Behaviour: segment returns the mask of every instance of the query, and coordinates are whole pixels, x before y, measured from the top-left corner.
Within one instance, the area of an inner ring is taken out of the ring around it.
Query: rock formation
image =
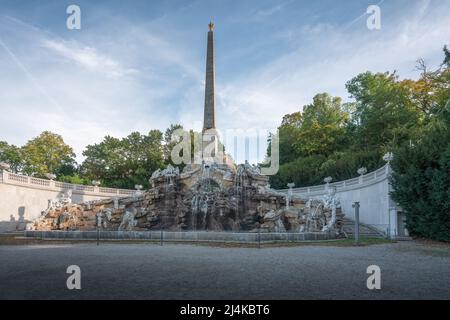
[[[191,230],[271,232],[332,232],[340,235],[343,215],[333,189],[322,199],[311,199],[307,201],[294,197],[291,193],[287,196],[269,188],[268,177],[260,174],[258,168],[246,163],[237,167],[219,164],[188,166],[181,172],[176,168],[170,166],[166,169],[154,172],[150,179],[153,187],[148,191],[137,193],[132,197],[119,198],[87,202],[80,204],[72,204],[68,195],[57,201],[49,200],[49,206],[33,224],[30,229],[39,230],[94,230],[98,227],[103,230],[116,230],[120,231],[145,230],[187,231]]]

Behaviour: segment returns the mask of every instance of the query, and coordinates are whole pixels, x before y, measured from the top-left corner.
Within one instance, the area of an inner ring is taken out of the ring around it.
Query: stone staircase
[[[360,231],[360,238],[383,238],[386,236],[383,233],[377,230],[373,227],[360,223],[359,229]],[[343,230],[346,234],[348,238],[354,238],[355,236],[355,223],[354,221],[347,218],[344,218],[343,223]]]

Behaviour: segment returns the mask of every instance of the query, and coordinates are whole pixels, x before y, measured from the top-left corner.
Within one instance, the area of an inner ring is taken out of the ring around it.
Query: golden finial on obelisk
[[[213,24],[211,20],[209,24],[208,23],[209,31],[213,31],[214,27],[214,22]]]

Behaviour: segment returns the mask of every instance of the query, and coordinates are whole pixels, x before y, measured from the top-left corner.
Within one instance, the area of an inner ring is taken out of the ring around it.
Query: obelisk
[[[215,77],[214,54],[214,25],[211,21],[209,24],[209,29],[207,39],[206,71],[205,88],[204,118],[203,130],[210,129],[215,129]]]
[[[214,25],[211,21],[208,26],[209,28],[207,39],[206,73],[205,86],[204,120],[202,135],[202,159],[205,164],[217,163],[219,159],[218,148],[218,142],[219,138],[216,130],[215,107],[215,78],[214,55]]]

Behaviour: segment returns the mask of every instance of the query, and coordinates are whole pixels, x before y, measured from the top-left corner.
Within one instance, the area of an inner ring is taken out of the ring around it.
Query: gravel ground
[[[162,247],[154,244],[103,244],[98,247],[94,244],[0,246],[0,299],[234,299],[450,299],[450,249],[427,246],[411,242],[404,242],[360,247],[316,246],[257,248],[228,248],[175,244],[167,244]],[[381,290],[368,290],[366,286],[366,267],[374,264],[381,268]],[[81,290],[68,290],[66,286],[66,268],[70,265],[78,265],[81,269]]]

